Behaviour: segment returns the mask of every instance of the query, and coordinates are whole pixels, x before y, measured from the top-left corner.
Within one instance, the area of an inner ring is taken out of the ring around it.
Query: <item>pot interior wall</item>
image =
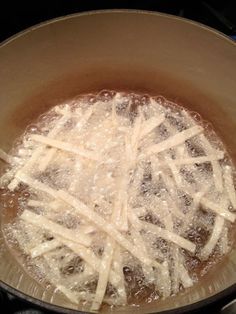
[[[236,160],[236,137],[232,135],[236,132],[236,91],[235,87],[236,75],[236,53],[235,44],[221,35],[194,23],[169,16],[149,13],[120,12],[112,12],[78,15],[64,18],[29,31],[3,44],[0,49],[0,147],[8,150],[14,141],[24,130],[26,126],[51,106],[82,93],[94,92],[104,89],[129,90],[156,95],[161,94],[201,114],[203,118],[211,122],[219,135],[223,140],[233,159]],[[200,284],[167,301],[148,305],[134,311],[138,313],[160,311],[174,308],[200,301],[229,287],[236,283],[235,250],[217,266],[217,271],[210,272]],[[47,291],[27,274],[14,259],[0,235],[1,252],[0,257],[0,279],[7,284],[39,300],[50,302],[53,294],[53,288]],[[56,292],[53,299],[54,304],[70,308],[76,308]],[[132,313],[133,309],[119,310],[123,313]]]

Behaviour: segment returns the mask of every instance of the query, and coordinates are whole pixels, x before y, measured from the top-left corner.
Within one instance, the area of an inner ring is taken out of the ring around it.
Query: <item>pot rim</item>
[[[236,41],[231,38],[220,31],[215,29],[214,28],[199,22],[194,21],[190,19],[156,11],[147,10],[129,9],[104,9],[100,10],[93,10],[74,13],[61,16],[57,17],[47,20],[43,21],[22,30],[0,42],[0,49],[15,40],[37,29],[39,29],[45,26],[59,22],[65,20],[75,18],[82,16],[94,15],[103,14],[117,13],[140,14],[159,16],[174,20],[179,20],[187,24],[190,24],[201,28],[213,33],[218,36],[226,40],[230,43],[236,46]]]
[[[169,310],[165,310],[157,313],[158,314],[177,314],[192,313],[192,311],[199,310],[212,304],[223,301],[224,297],[229,303],[229,299],[235,297],[236,289],[236,283],[216,294],[197,302],[196,302],[183,306]],[[6,292],[11,294],[16,297],[24,301],[35,305],[39,307],[44,309],[53,311],[57,313],[70,314],[85,314],[90,312],[86,312],[73,309],[65,308],[61,306],[52,304],[35,298],[24,293],[17,289],[12,287],[5,283],[0,280],[0,289],[2,289]],[[223,302],[222,307],[225,305]]]

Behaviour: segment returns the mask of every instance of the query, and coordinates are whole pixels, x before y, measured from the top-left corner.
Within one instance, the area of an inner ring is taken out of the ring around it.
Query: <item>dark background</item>
[[[10,1],[0,0],[0,41],[1,41],[22,30],[30,26],[49,19],[60,16],[77,12],[99,9],[120,8],[128,8],[148,10],[158,11],[185,17],[206,24],[219,30],[230,36],[236,35],[236,0],[177,0],[139,0],[135,1],[113,0],[108,1],[100,0],[43,0],[39,1],[31,0],[32,1],[20,0]]]

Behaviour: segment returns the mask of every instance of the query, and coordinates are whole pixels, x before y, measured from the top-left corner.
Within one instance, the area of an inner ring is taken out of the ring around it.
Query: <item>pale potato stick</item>
[[[31,187],[37,190],[39,190],[46,193],[50,195],[54,198],[55,196],[55,190],[51,188],[47,185],[37,180],[32,178],[25,174],[20,171],[18,171],[18,172],[15,176],[19,183],[21,181]]]
[[[124,190],[123,193],[122,207],[121,216],[121,221],[120,230],[124,231],[128,231],[128,199],[127,190]]]
[[[113,255],[117,245],[114,239],[107,236],[107,238],[104,251],[100,265],[99,272],[99,276],[94,299],[92,305],[91,310],[97,310],[99,309],[104,298],[107,286],[109,274],[111,270],[111,267]],[[115,220],[115,218],[113,215],[112,217],[112,221],[114,224]],[[121,295],[124,295],[124,292],[122,290],[120,291]],[[123,277],[123,271],[122,274],[119,273],[120,276]],[[115,206],[114,209],[115,211]]]
[[[225,188],[228,194],[228,196],[233,207],[236,209],[236,194],[233,180],[232,169],[230,166],[226,166],[224,169],[224,174],[223,174],[225,186]]]
[[[29,205],[27,206],[34,207],[46,207],[47,205],[45,202],[36,200],[29,200],[27,204]]]
[[[46,150],[44,157],[43,155],[39,162],[39,166],[38,167],[41,172],[45,171],[45,170],[55,154],[57,150],[55,149],[57,148],[48,148],[50,149]],[[61,118],[60,122],[57,126],[57,135],[61,130],[63,126],[64,126],[71,116],[71,115],[66,112],[65,112],[63,117]],[[68,111],[68,108],[66,108],[67,110],[65,111]],[[51,137],[53,136],[48,136]]]
[[[105,294],[108,281],[109,274],[112,262],[113,255],[116,244],[114,239],[107,236],[107,239],[99,271],[99,277],[95,295],[92,305],[91,310],[93,311],[99,309],[103,300]],[[112,217],[112,222],[120,225],[119,229],[123,229],[128,230],[127,207],[127,194],[126,190],[127,188],[126,169],[124,169],[122,177],[121,182],[118,186],[118,197],[115,201]],[[113,119],[116,119],[113,123],[117,123],[117,118],[114,112],[115,108],[112,108]],[[128,140],[126,136],[126,155],[127,153],[127,146]]]
[[[121,126],[116,129],[121,132],[127,133],[131,130],[130,129],[129,127]]]
[[[94,254],[92,250],[74,242],[72,242],[61,237],[58,237],[58,240],[78,255],[87,263],[97,272],[99,272],[101,260]],[[120,280],[120,276],[117,274],[112,270],[111,269],[109,276],[109,280],[112,285],[116,286],[116,285]]]
[[[169,269],[169,265],[167,261],[164,261],[162,264],[162,271],[159,278],[160,278],[161,284],[158,281],[157,286],[158,284],[160,288],[161,286],[161,291],[163,295],[164,298],[166,298],[170,296],[171,292],[171,281]]]
[[[137,248],[131,243],[118,231],[117,230],[114,224],[108,222],[95,212],[93,211],[80,201],[66,192],[61,190],[58,192],[54,194],[70,205],[75,208],[75,209],[78,213],[79,214],[85,217],[91,221],[110,236],[123,247],[142,262],[148,265],[151,265],[152,261],[148,258],[141,253],[143,252],[139,252]]]
[[[184,265],[184,259],[183,255],[179,252],[178,253],[178,258],[179,262],[178,263],[177,274],[180,280],[184,287],[184,288],[188,288],[192,286],[194,283],[191,277],[190,277],[188,272]]]
[[[135,171],[133,178],[133,182],[132,180],[130,187],[130,193],[128,193],[132,195],[135,191],[137,191],[141,185],[141,183],[143,178],[144,172],[144,170],[140,165]]]
[[[52,265],[50,260],[46,254],[44,257],[44,259],[48,265],[50,270],[47,278],[55,287],[54,293],[58,291],[59,291],[64,294],[65,297],[73,303],[78,305],[80,301],[86,299],[86,293],[82,291],[83,292],[76,292],[69,289],[60,283],[59,278],[59,269],[51,266],[54,266]]]
[[[211,162],[213,170],[213,177],[215,184],[216,189],[222,193],[223,187],[222,170],[218,160],[212,160]],[[204,151],[205,149],[206,154],[210,155],[211,154],[215,154],[217,153],[203,133],[200,135],[200,139],[203,145]]]
[[[159,176],[162,174],[163,170],[162,168],[161,170],[160,164],[160,160],[159,155],[151,155],[150,157],[151,167],[154,179],[157,180],[159,180]]]
[[[92,257],[92,259],[89,263],[89,264],[94,270],[100,262],[99,259],[93,252],[89,247],[86,247],[80,244],[67,239],[57,235],[55,235],[55,239],[60,243],[60,246],[65,246],[71,250],[74,253],[79,256],[87,263],[88,259]],[[64,265],[71,260],[71,256],[74,256],[71,254],[72,253],[68,254],[64,257],[63,262]]]
[[[60,200],[59,200],[56,199],[52,201],[48,204],[50,208],[54,209],[53,210],[57,211],[61,208],[65,206],[64,202]],[[35,188],[40,190],[40,188],[37,187]],[[50,195],[52,195],[51,192]],[[34,187],[33,185],[32,187]]]
[[[165,159],[173,175],[177,186],[181,186],[182,180],[181,176],[179,174],[179,170],[176,165],[176,164],[173,163],[171,158],[168,156],[166,156]]]
[[[129,140],[127,137],[126,138],[125,144],[126,148],[126,157],[127,165],[128,166],[124,167],[123,174],[123,178],[121,186],[122,202],[120,219],[121,221],[121,227],[120,229],[124,231],[128,231],[128,195],[127,191],[128,187],[128,176],[127,174],[130,169],[135,165],[136,161],[138,145],[140,137],[141,130],[143,118],[143,115],[141,111],[139,115],[135,120],[131,135]]]
[[[134,212],[136,216],[142,216],[146,214],[147,212],[147,208],[143,207],[135,207],[137,208],[132,208],[132,209]]]
[[[105,293],[106,288],[111,264],[114,247],[115,244],[114,239],[109,239],[108,237],[107,243],[105,247],[104,258],[103,256],[102,263],[103,263],[100,267],[102,266],[102,270],[101,268],[99,274],[99,279],[96,291],[95,298],[92,305],[92,310],[97,310],[100,306]],[[124,237],[122,242],[126,241],[126,243],[129,243]],[[88,214],[88,210],[90,211],[87,207],[86,211]],[[96,222],[98,222],[98,218],[96,218]],[[114,228],[113,230],[117,232]],[[81,205],[85,206],[84,204]],[[95,214],[94,212],[91,213]],[[73,205],[75,204],[70,204]]]
[[[38,161],[39,158],[43,152],[45,148],[45,146],[43,145],[36,148],[29,159],[24,165],[21,169],[18,170],[16,174],[18,174],[19,171],[27,173],[34,163]],[[64,116],[60,117],[62,118],[59,118],[54,128],[49,131],[48,136],[50,138],[51,138],[55,137],[58,133],[59,132],[61,123],[63,124],[65,119],[68,119]],[[13,191],[18,185],[20,181],[16,178],[14,178],[10,183],[8,186],[9,190]]]
[[[55,201],[51,202],[48,204],[45,203],[45,202],[34,200],[29,200],[28,202],[28,206],[33,207],[39,207],[44,208],[49,207],[56,211],[61,207],[57,206],[55,206]],[[96,227],[91,225],[85,224],[84,223],[79,226],[78,231],[83,233],[86,234],[91,233],[95,231],[96,231]],[[61,203],[63,209],[64,209],[63,205],[66,203],[62,202]],[[44,192],[46,188],[44,186]],[[58,203],[60,202],[56,201],[58,206]],[[42,183],[41,183],[42,185],[44,184]],[[50,212],[49,215],[51,212],[50,210]]]
[[[91,309],[96,311],[100,306],[104,297],[107,285],[108,277],[111,265],[113,252],[114,252],[115,244],[114,239],[109,239],[109,236],[105,247],[104,256],[102,260],[101,265],[102,269],[100,269],[98,284],[97,285],[95,297]],[[129,163],[124,169],[120,185],[119,184],[118,198],[115,202],[114,210],[112,217],[112,222],[120,224],[120,229],[128,230],[127,204],[127,173],[130,167]],[[126,157],[128,161],[132,155],[137,153],[132,151],[137,150],[138,141],[142,119],[142,115],[136,119],[130,142],[126,136]],[[124,293],[121,288],[121,292],[124,297]],[[132,161],[135,159],[132,157]]]
[[[141,222],[132,211],[133,210],[129,210],[128,212],[128,216],[130,224],[131,224],[133,229],[137,230],[138,232],[143,229],[142,226]],[[158,262],[153,259],[149,258],[151,261],[152,262],[148,265],[146,266],[152,266],[156,268],[158,268],[163,271],[165,271],[162,267],[163,264],[158,263]],[[143,250],[142,246],[139,245],[137,241],[136,240],[137,247],[140,251],[141,252],[147,256],[147,252],[146,249],[143,253]]]
[[[42,228],[54,234],[58,235],[67,239],[74,242],[82,244],[86,246],[89,246],[91,242],[91,238],[88,236],[79,232],[75,232],[75,230],[72,230],[64,227],[40,215],[34,213],[28,210],[26,210],[21,214],[20,218],[27,222],[36,226],[40,228]]]
[[[178,235],[173,232],[169,231],[151,223],[148,223],[140,220],[132,214],[131,215],[130,211],[128,215],[130,220],[133,225],[135,224],[139,229],[140,230],[144,230],[155,234],[159,237],[176,244],[177,245],[191,252],[191,253],[195,253],[196,245],[190,241]]]
[[[130,139],[126,133],[125,138],[125,155],[128,156],[128,159],[125,161],[129,162],[129,166],[132,163],[134,163],[134,160],[136,156],[132,150],[132,145],[131,147]],[[126,168],[128,168],[127,165]]]
[[[20,169],[16,172],[15,177],[10,183],[8,186],[8,188],[11,192],[12,191],[17,187],[20,182],[20,181],[17,177],[20,173],[24,171],[24,172],[28,172],[29,168],[36,162],[42,153],[44,149],[44,147],[40,146],[35,150],[27,163]]]
[[[185,144],[184,143],[178,146],[177,147],[176,149],[178,158],[184,158],[186,150]]]
[[[125,166],[127,167],[122,167],[128,169],[128,167],[130,167],[135,164],[136,157],[136,153],[133,148],[131,144],[131,137],[126,134],[125,135],[125,150],[126,162],[129,164]]]
[[[173,179],[171,178],[162,171],[161,170],[160,174],[169,193],[169,197],[171,202],[171,206],[169,208],[174,216],[182,220],[185,219],[185,214],[178,208],[175,200],[176,196],[176,187]]]
[[[170,245],[169,251],[170,257],[171,255],[174,262],[174,264],[172,268],[172,282],[171,279],[171,271],[169,270],[171,263],[172,262],[167,263],[166,273],[166,275],[164,271],[164,274],[167,279],[163,278],[166,282],[164,286],[165,287],[164,296],[170,296],[172,285],[174,290],[174,286],[178,286],[179,282],[178,270],[179,262],[179,248],[176,244],[172,243]],[[164,215],[163,218],[164,225],[167,231],[173,232],[174,225],[173,222],[173,218],[172,213],[167,202],[164,202],[163,206],[163,210],[168,214]],[[170,286],[168,288],[168,281]]]
[[[43,255],[48,252],[53,250],[60,246],[61,244],[58,240],[54,239],[53,240],[44,242],[35,247],[30,250],[31,257],[34,258],[39,257],[37,256]]]
[[[114,202],[114,205],[112,215],[112,221],[114,221],[114,224],[118,229],[121,225],[121,212],[122,202],[121,197],[122,197],[120,189],[117,193],[117,197]]]
[[[92,311],[95,311],[99,309],[103,300],[105,294],[111,266],[113,253],[114,252],[115,240],[111,238],[108,235],[104,251],[100,265],[99,272],[99,277],[94,299],[91,308]]]
[[[224,225],[220,238],[220,245],[219,245],[221,253],[224,255],[225,254],[229,251],[229,246],[228,233],[228,229],[226,225],[224,223]]]
[[[151,146],[146,150],[146,154],[149,155],[156,154],[161,152],[179,145],[183,143],[190,138],[191,138],[197,135],[202,132],[203,132],[203,128],[202,127],[197,125],[185,130],[180,132],[157,144],[155,144]]]
[[[143,122],[140,137],[141,140],[143,138],[151,132],[162,123],[163,123],[165,119],[165,115],[163,114],[161,114],[157,117],[152,117],[149,119]]]
[[[135,119],[134,125],[132,129],[132,133],[130,137],[130,143],[133,150],[136,151],[138,143],[140,136],[142,124],[143,117],[144,116],[140,115]]]
[[[140,233],[139,232],[134,226],[132,224],[131,233],[135,246],[139,248],[144,254],[148,255],[145,245],[145,244]],[[148,282],[152,282],[156,279],[155,278],[152,266],[147,265],[143,264],[142,263],[142,267],[143,273],[145,277],[148,281]]]
[[[159,276],[161,279],[161,283],[157,281],[156,285],[163,288],[161,288],[164,297],[170,296],[171,290],[171,282],[169,268],[169,264],[164,262],[164,263],[156,265],[152,265],[158,267],[161,271],[160,275]],[[136,230],[136,234],[133,233],[133,237],[134,241],[137,240],[135,244],[142,249],[144,249],[144,251],[147,255],[147,251],[144,242],[142,241],[142,237],[139,232],[141,230],[138,218],[133,214],[133,220],[132,217],[132,211],[131,213],[131,220],[130,220],[134,229]],[[164,221],[165,227],[171,231],[173,229],[173,225],[172,216],[167,207],[166,210],[168,214],[162,217]],[[145,277],[146,278],[150,280],[150,282],[155,281],[155,275],[152,268],[149,266],[144,265],[145,269],[142,266]],[[144,247],[142,247],[142,242],[143,244]]]
[[[5,152],[0,148],[0,159],[5,162],[7,163],[11,163],[12,161],[12,157]]]
[[[167,164],[171,171],[173,175],[175,183],[177,186],[181,186],[182,180],[182,178],[180,174],[180,168],[171,161],[173,160],[169,155],[167,150],[167,153],[164,152],[164,159],[167,163]],[[178,130],[172,125],[170,123],[167,119],[164,124],[165,126],[169,132],[170,136],[172,136],[176,134],[176,131],[178,134]],[[172,150],[175,156],[178,157],[182,157],[182,152],[184,151],[180,148],[185,145],[183,143],[174,148],[172,148]],[[159,164],[160,166],[160,161]]]
[[[38,167],[39,171],[44,172],[47,167],[50,162],[57,151],[57,149],[55,148],[49,148],[46,152],[44,156],[43,155],[41,159],[40,159]]]
[[[76,127],[78,131],[82,129],[86,124],[93,113],[94,111],[94,106],[90,106],[81,117],[77,124],[76,123]]]
[[[125,304],[127,303],[127,298],[125,286],[124,276],[122,262],[121,250],[119,245],[115,245],[113,256],[113,268],[116,274],[117,274],[120,276],[120,280],[115,286],[120,297],[122,302],[120,303]]]
[[[157,197],[155,197],[155,202],[153,199],[154,205],[153,207],[149,209],[153,214],[159,218],[161,222],[165,225],[165,228],[171,231],[172,231],[173,227],[172,211],[171,210],[172,205],[171,202],[164,201]]]
[[[49,207],[57,212],[57,211],[59,207],[58,206],[56,207],[53,205],[55,205],[54,202],[49,202],[51,203],[47,204],[45,202],[34,200],[29,200],[28,202],[28,206],[33,207],[39,207],[44,208]],[[80,224],[78,228],[78,231],[83,233],[86,234],[91,233],[97,230],[96,227],[88,224]],[[63,207],[64,202],[61,202]],[[50,214],[52,211],[49,212],[49,216],[50,218]],[[52,204],[53,206],[51,206]]]
[[[127,191],[128,181],[128,176],[127,174],[130,168],[131,168],[131,164],[135,161],[135,156],[137,155],[133,153],[133,148],[131,144],[131,140],[133,135],[133,132],[130,137],[126,134],[125,137],[125,158],[127,162],[127,165],[123,166],[122,165],[122,170],[120,178],[118,179],[117,188],[117,195],[115,199],[114,204],[112,216],[112,220],[115,225],[117,225],[118,229],[123,231],[127,231],[128,229],[127,207],[128,197]],[[141,121],[139,118],[139,125]],[[137,127],[137,121],[136,123],[136,129]],[[132,140],[136,141],[136,138]]]
[[[62,141],[53,139],[40,135],[34,134],[35,135],[31,135],[31,139],[37,142],[39,142],[46,145],[65,151],[93,160],[97,161],[99,158],[96,153],[96,152],[91,151],[82,149],[83,148],[78,148],[71,144],[67,142]]]
[[[206,245],[202,248],[200,255],[201,259],[206,260],[212,252],[214,249],[219,239],[223,229],[224,223],[224,218],[221,218],[223,217],[217,215],[215,219],[215,221],[212,233],[209,240]]]
[[[57,290],[58,290],[64,294],[71,302],[78,305],[80,300],[84,298],[83,297],[85,293],[81,292],[80,294],[78,293],[76,293],[65,287],[66,286],[56,284],[51,281],[54,285],[56,288],[55,292]]]
[[[158,236],[179,246],[188,251],[192,253],[194,253],[196,248],[196,245],[190,241],[182,237],[175,233],[159,227],[155,225],[146,222],[142,222],[142,226],[144,230],[149,231],[154,233]]]
[[[0,178],[0,186],[5,186],[14,178],[15,174],[15,169],[13,168],[9,170],[6,171]]]
[[[92,233],[93,232],[97,230],[98,229],[94,226],[90,225],[86,224],[88,225],[83,225],[79,226],[78,230],[83,233],[86,234]]]
[[[163,220],[165,227],[168,231],[173,232],[173,219],[172,214],[169,208],[168,209],[168,204],[166,203],[164,203],[163,207],[164,211],[168,214],[163,215]]]
[[[206,187],[205,187],[200,191],[198,192],[193,195],[193,204],[192,209],[185,215],[186,219],[185,219],[181,228],[182,232],[185,232],[188,227],[189,224],[191,223],[196,211],[198,210],[201,199],[206,193],[209,188],[208,186]]]
[[[122,209],[121,214],[121,221],[120,230],[124,231],[128,231],[129,227],[128,226],[128,212],[127,197],[127,193],[125,190],[124,195],[125,195],[124,197]]]
[[[179,273],[180,279],[184,287],[184,288],[188,288],[192,286],[194,282],[193,281],[189,275],[188,272],[184,266],[183,261],[180,263],[179,264]]]
[[[65,110],[61,117],[60,117],[52,130],[50,130],[47,136],[50,138],[53,138],[58,135],[58,134],[61,130],[64,125],[68,120],[71,116],[71,113],[69,109],[69,105]]]
[[[17,176],[18,179],[33,188],[37,190],[39,190],[48,194],[52,196],[53,197],[55,197],[56,190],[53,189],[41,182],[37,180],[35,180],[26,175],[20,172]],[[54,210],[58,210],[65,203],[57,199],[57,200],[54,201],[47,204],[43,202],[40,202],[36,200],[30,200],[28,201],[28,205],[34,207],[40,206],[41,207],[50,207]],[[81,226],[79,229],[80,232],[87,234],[92,232],[96,230],[97,229],[93,226]]]
[[[200,201],[202,205],[203,206],[213,211],[225,219],[228,220],[233,223],[234,222],[236,218],[236,214],[232,213],[229,211],[223,208],[221,204],[217,204],[209,200],[206,197],[202,197],[201,201]]]

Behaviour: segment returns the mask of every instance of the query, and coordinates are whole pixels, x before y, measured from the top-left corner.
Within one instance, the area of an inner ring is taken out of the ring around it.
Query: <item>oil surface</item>
[[[116,115],[122,119],[120,128],[130,130],[134,128],[141,109],[145,121],[164,113],[167,124],[161,123],[142,145],[145,152],[152,145],[156,145],[176,134],[196,125],[201,126],[204,131],[204,139],[195,138],[185,139],[181,157],[174,147],[169,147],[167,153],[161,153],[161,162],[183,158],[195,158],[205,156],[205,143],[210,144],[213,154],[224,151],[224,157],[219,159],[219,166],[223,173],[229,166],[233,179],[235,170],[223,144],[213,130],[211,125],[202,120],[201,116],[194,112],[189,112],[176,104],[161,97],[151,98],[147,95],[120,93],[109,91],[103,91],[98,94],[81,96],[57,107],[39,117],[37,121],[27,127],[24,135],[17,142],[11,153],[18,161],[13,172],[17,173],[29,160],[32,156],[32,151],[40,146],[40,142],[33,146],[30,138],[33,134],[46,136],[57,124],[59,118],[64,109],[68,108],[75,115],[67,121],[60,132],[60,140],[67,141],[66,132],[73,130],[76,123],[76,115],[85,114],[87,109],[99,102],[100,109],[88,126],[88,132],[84,134],[82,144],[86,149],[102,151],[110,134],[110,124],[106,125],[106,119],[112,118],[112,103],[119,93],[118,101],[115,105]],[[180,248],[176,251],[176,247],[168,244],[166,240],[151,233],[139,231],[145,243],[150,243],[151,250],[155,249],[157,255],[153,257],[156,261],[163,263],[167,259],[170,273],[170,284],[171,288],[169,295],[177,293],[185,284],[176,278],[176,268],[174,254],[180,254],[181,260],[193,283],[197,281],[200,276],[204,274],[224,255],[229,251],[232,244],[232,224],[225,219],[223,232],[228,239],[223,244],[218,240],[210,255],[205,258],[201,259],[201,250],[209,240],[212,233],[217,216],[215,212],[200,204],[189,226],[175,218],[172,222],[151,210],[138,215],[142,222],[166,228],[168,226],[196,245],[196,254],[189,253],[186,249]],[[1,199],[4,203],[3,218],[4,232],[7,242],[17,256],[26,266],[34,263],[29,257],[29,240],[32,246],[55,239],[52,235],[32,226],[28,227],[19,217],[28,207],[28,199],[41,199],[41,194],[21,183],[11,192],[4,186],[1,191]],[[194,198],[185,192],[194,187],[195,194],[202,192],[202,185],[209,185],[209,190],[205,191],[207,198],[212,201],[219,200],[227,213],[232,213],[233,207],[229,200],[225,201],[227,192],[225,185],[221,192],[214,189],[214,171],[211,162],[200,163],[196,162],[188,166],[184,165],[179,168],[179,172],[186,185],[186,191],[171,168],[172,174],[167,171],[167,175],[174,183],[174,190],[171,196],[175,195],[181,214],[188,215],[194,205]],[[123,267],[124,283],[129,303],[134,304],[145,302],[151,302],[161,297],[165,297],[165,287],[155,288],[156,283],[145,280],[144,269],[124,250],[122,257],[124,261]],[[157,169],[150,170],[151,159],[147,159],[142,164],[142,177],[140,181],[141,185],[135,186],[137,197],[130,196],[129,202],[133,208],[158,206],[152,199],[153,195],[158,198],[158,202],[166,202],[165,196],[168,189]],[[34,178],[43,182],[52,188],[68,190],[70,184],[80,173],[80,166],[76,166],[77,174],[65,165],[75,162],[74,156],[58,156],[57,165],[62,161],[65,166],[49,167],[40,173],[33,168],[39,166],[40,159],[28,170],[33,173]],[[70,288],[71,276],[85,270],[78,256],[71,255],[69,248],[61,247],[59,251],[47,253],[49,260],[60,264],[61,257],[69,256],[69,260],[60,271],[60,284],[66,283]],[[99,185],[93,186],[88,168],[84,168],[88,172],[75,190],[80,199],[90,206],[91,188],[97,188],[97,195],[104,195],[110,204],[114,201],[114,191],[113,182],[109,176],[104,193],[104,177]],[[59,224],[72,230],[81,224],[80,218],[77,222],[75,217],[60,216],[52,218]],[[104,234],[102,233],[98,242],[93,244],[94,253],[99,257],[103,257],[104,243]],[[39,257],[36,264],[38,269],[36,277],[46,277],[44,258]],[[113,287],[107,286],[107,298],[113,298],[112,304],[116,305],[117,290]],[[93,294],[98,279],[95,275],[87,284],[86,291]],[[103,170],[106,175],[110,173],[116,178],[122,169],[116,167]],[[116,139],[117,150],[111,152],[118,156],[122,155],[119,142],[124,138],[120,135]],[[95,210],[106,217],[105,209],[100,206],[95,198]],[[44,210],[36,205],[34,212],[38,214],[44,214]],[[125,230],[126,237],[132,242],[133,235]],[[71,288],[77,293],[81,292],[81,286]],[[163,212],[166,203],[158,203]],[[55,285],[54,278],[47,278]],[[24,251],[23,255],[19,254],[19,248]],[[47,202],[50,198],[42,199]],[[7,177],[5,184],[9,184]],[[75,147],[77,142],[72,142]],[[193,176],[194,171],[197,177]]]

